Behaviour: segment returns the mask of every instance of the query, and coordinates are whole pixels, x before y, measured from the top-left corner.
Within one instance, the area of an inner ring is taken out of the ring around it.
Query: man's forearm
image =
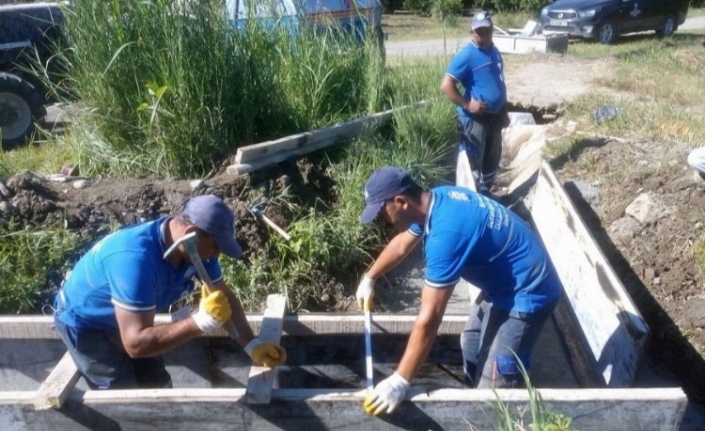
[[[200,330],[192,318],[187,318],[173,323],[162,325],[145,327],[132,337],[122,337],[123,344],[128,355],[134,358],[140,358],[160,355],[172,350],[182,345],[201,334]]]
[[[415,376],[425,361],[435,341],[438,325],[430,324],[433,322],[420,322],[417,320],[408,341],[407,347],[397,369],[397,373],[410,382]]]
[[[401,262],[408,256],[418,243],[418,239],[407,232],[402,232],[392,239],[389,244],[385,247],[376,260],[367,272],[366,276],[374,280],[379,279]]]

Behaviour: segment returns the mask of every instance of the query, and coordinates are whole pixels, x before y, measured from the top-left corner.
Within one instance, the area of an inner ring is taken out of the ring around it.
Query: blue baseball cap
[[[386,201],[402,193],[409,188],[416,184],[409,174],[405,169],[397,167],[386,166],[374,172],[367,181],[364,189],[366,206],[360,219],[360,223],[367,224],[373,221],[378,215]]]
[[[218,247],[222,253],[231,258],[239,258],[242,254],[242,250],[235,237],[235,226],[236,218],[232,210],[219,198],[213,195],[204,195],[191,198],[186,203],[181,214],[196,226],[214,238]]]
[[[489,12],[485,11],[481,11],[474,14],[472,18],[471,27],[473,31],[479,28],[486,27],[492,27],[493,25],[491,17],[493,16]]]

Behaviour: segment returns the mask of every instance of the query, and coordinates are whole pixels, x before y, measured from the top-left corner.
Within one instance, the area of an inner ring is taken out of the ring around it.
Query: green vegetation
[[[596,84],[605,89],[583,97],[567,107],[564,117],[577,121],[579,129],[600,135],[657,140],[682,145],[700,146],[705,140],[705,108],[701,102],[705,96],[705,76],[701,73],[705,63],[703,55],[705,51],[697,36],[677,34],[668,40],[657,40],[652,37],[637,36],[624,38],[625,42],[607,47],[594,43],[571,44],[571,51],[575,56],[590,59],[601,59],[604,66],[612,69],[609,77],[599,79]],[[598,124],[592,122],[592,111],[598,105],[615,105],[619,110],[619,115],[614,120]],[[558,143],[551,148],[551,154],[565,153],[574,145],[578,145],[581,139],[570,142]],[[663,76],[669,76],[669,85],[663,86]]]
[[[207,177],[222,158],[234,152],[237,146],[323,126],[376,111],[426,101],[424,105],[395,112],[392,131],[363,136],[353,142],[339,145],[311,160],[328,170],[335,182],[335,200],[302,204],[297,196],[286,190],[274,199],[293,213],[292,241],[287,243],[274,236],[248,266],[226,260],[224,269],[248,309],[257,309],[268,292],[285,291],[294,310],[309,307],[317,289],[330,273],[349,291],[384,239],[385,232],[358,224],[364,181],[373,170],[387,164],[406,166],[428,186],[448,179],[447,157],[455,139],[453,107],[442,99],[437,85],[448,60],[443,58],[385,66],[373,42],[360,45],[351,40],[311,34],[304,29],[295,39],[285,32],[254,23],[239,32],[229,28],[217,12],[203,7],[187,11],[169,2],[112,1],[80,3],[70,12],[67,34],[72,47],[59,57],[70,69],[69,81],[78,97],[76,120],[65,135],[49,136],[46,142],[0,154],[0,174],[5,176],[26,168],[44,172],[56,172],[68,160],[81,165],[82,174],[111,176],[154,173],[160,176]],[[705,142],[703,106],[702,48],[695,37],[678,35],[665,41],[635,37],[609,47],[588,42],[571,44],[571,54],[582,58],[611,59],[605,63],[617,71],[609,81],[599,83],[612,92],[589,95],[569,107],[563,116],[580,122],[582,130],[618,136],[645,136],[685,143]],[[32,256],[41,256],[44,278],[38,273],[29,284],[23,277],[32,271],[9,271],[4,274],[0,289],[34,292],[17,294],[28,301],[13,300],[5,311],[32,310],[31,300],[48,288],[46,274],[61,273],[75,257],[73,246],[33,248]],[[595,104],[616,104],[621,113],[617,120],[593,126],[590,117]],[[0,244],[7,256],[25,256],[17,242],[19,226],[6,226]],[[58,228],[41,234],[74,241],[78,247],[92,238],[76,238]],[[551,149],[555,155],[569,151],[576,142],[558,142]],[[509,22],[525,20],[526,15],[498,15]],[[659,85],[665,70],[675,85]],[[244,198],[255,202],[259,190]]]
[[[439,163],[449,151],[454,129],[452,106],[439,98],[438,83],[445,62],[428,63],[412,67],[387,68],[373,40],[361,44],[349,38],[332,35],[333,31],[315,34],[303,28],[295,35],[255,20],[239,31],[229,27],[218,12],[201,6],[188,10],[170,1],[115,1],[76,4],[68,14],[66,31],[69,48],[61,51],[59,58],[68,68],[67,82],[79,100],[73,104],[78,113],[65,134],[50,137],[50,142],[3,155],[0,165],[8,175],[24,167],[55,173],[68,160],[81,166],[81,174],[110,176],[153,174],[163,177],[204,177],[238,146],[316,128],[384,109],[428,101],[425,106],[407,109],[394,116],[395,131],[368,135],[311,158],[332,174],[337,200],[303,203],[287,190],[273,200],[290,209],[295,221],[288,228],[294,239],[288,244],[275,237],[258,251],[249,267],[224,259],[224,270],[248,309],[260,309],[267,292],[286,292],[292,311],[309,306],[316,290],[332,274],[347,285],[355,282],[361,269],[370,262],[369,253],[378,248],[383,232],[359,225],[364,180],[376,168],[390,164],[404,165],[429,184],[441,181],[448,174]],[[45,248],[35,254],[52,253],[53,259],[44,259],[45,274],[67,266],[73,256]],[[2,282],[11,290],[24,283],[10,273]],[[251,190],[247,200],[254,201],[259,190]],[[12,237],[1,237],[2,244]]]
[[[362,46],[345,37],[302,29],[298,36],[282,26],[275,27],[262,20],[252,19],[244,29],[232,29],[215,2],[207,6],[200,2],[157,1],[153,2],[111,0],[104,2],[78,2],[67,11],[67,43],[72,48],[62,50],[58,58],[69,70],[68,84],[80,102],[83,112],[72,125],[70,133],[60,139],[61,144],[68,147],[86,174],[104,173],[117,174],[152,173],[163,176],[201,176],[207,174],[215,161],[232,152],[243,142],[251,143],[325,125],[381,108],[382,79],[370,54],[373,46]]]
[[[84,245],[84,240],[77,235],[59,227],[41,230],[24,230],[13,225],[5,226],[0,225],[0,294],[0,313],[11,313],[38,312],[37,308],[41,301],[48,299],[44,296],[50,288],[58,286],[48,286],[51,275],[63,274],[68,268],[68,260]]]

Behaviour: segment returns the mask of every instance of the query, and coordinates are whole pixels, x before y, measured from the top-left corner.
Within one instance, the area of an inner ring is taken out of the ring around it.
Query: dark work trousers
[[[530,313],[509,312],[495,308],[481,297],[472,307],[468,320],[460,339],[464,362],[465,377],[469,384],[478,388],[511,388],[523,386],[522,365],[527,372],[531,369],[530,358],[531,352],[545,323],[551,315],[555,304],[546,307],[538,312]]]
[[[485,193],[489,192],[495,179],[500,163],[502,151],[502,114],[486,114],[472,118],[464,116],[459,116],[457,122],[459,133],[459,144],[466,147],[470,165],[478,192]]]
[[[163,358],[159,356],[144,358],[132,358],[125,352],[118,332],[111,332],[94,329],[81,329],[68,326],[55,317],[55,328],[66,346],[78,368],[91,389],[105,389],[168,388],[172,387],[171,377],[166,370]]]

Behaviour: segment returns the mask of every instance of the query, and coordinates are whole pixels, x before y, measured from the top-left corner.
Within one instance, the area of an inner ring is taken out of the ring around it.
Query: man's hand
[[[372,300],[374,297],[374,286],[375,280],[364,276],[361,281],[357,289],[356,294],[356,298],[360,309],[364,309],[365,302],[368,306],[368,309],[372,309]]]
[[[469,103],[465,106],[465,109],[471,113],[476,114],[483,114],[486,110],[487,106],[485,102],[480,101],[473,99],[471,99]]]
[[[272,368],[283,364],[286,360],[286,351],[280,346],[276,344],[261,341],[257,338],[253,338],[244,348],[245,352],[251,357],[252,361],[258,365]]]
[[[230,319],[232,312],[229,301],[223,291],[217,290],[209,294],[205,286],[202,286],[201,294],[202,296],[199,306],[199,311],[191,316],[201,331],[205,333],[211,332],[219,328]]]
[[[365,412],[369,414],[377,415],[381,413],[392,413],[397,406],[402,402],[409,386],[409,382],[396,372],[394,374],[381,382],[376,386],[372,392],[365,397],[364,406]]]

